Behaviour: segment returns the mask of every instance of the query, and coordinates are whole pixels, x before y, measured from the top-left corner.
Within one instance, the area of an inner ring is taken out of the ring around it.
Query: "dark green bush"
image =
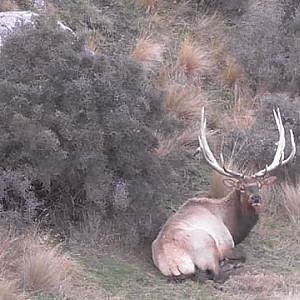
[[[244,66],[246,71],[249,75],[253,89],[267,90],[272,92],[285,91],[291,91],[299,94],[300,90],[299,62],[300,38],[299,30],[300,10],[300,2],[295,0],[281,0],[264,2],[266,1],[257,0],[252,2],[233,30],[234,36],[232,43],[232,51],[240,60]]]
[[[5,44],[1,50],[0,71],[0,132],[0,160],[1,166],[0,183],[11,189],[14,195],[2,192],[1,196],[7,204],[5,210],[18,212],[21,219],[28,218],[29,205],[31,222],[35,220],[67,232],[71,225],[80,223],[90,211],[96,212],[103,224],[110,224],[125,237],[130,236],[129,242],[133,245],[145,238],[153,237],[167,215],[166,202],[171,199],[177,202],[184,199],[183,194],[187,192],[183,182],[184,163],[187,158],[179,150],[162,159],[156,156],[153,150],[157,145],[156,133],[171,134],[179,125],[169,120],[162,106],[164,95],[149,84],[147,74],[140,65],[126,57],[91,56],[84,51],[84,41],[69,33],[63,32],[54,22],[37,20],[35,28],[29,26],[21,28]]]

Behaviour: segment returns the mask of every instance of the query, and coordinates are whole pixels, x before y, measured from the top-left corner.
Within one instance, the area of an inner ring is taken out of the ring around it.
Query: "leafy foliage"
[[[84,51],[84,41],[58,28],[55,22],[37,20],[34,29],[30,26],[20,28],[17,33],[8,40],[1,51],[0,70],[0,123],[0,161],[1,165],[0,182],[15,182],[9,185],[14,194],[18,191],[19,203],[16,203],[15,196],[2,192],[1,197],[13,207],[8,208],[23,214],[28,210],[20,206],[20,202],[25,202],[27,208],[31,202],[35,203],[34,215],[31,219],[43,220],[57,228],[62,228],[67,232],[70,224],[81,222],[89,211],[97,212],[103,224],[111,223],[116,230],[130,237],[131,245],[153,235],[165,219],[166,213],[166,201],[171,198],[175,200],[181,199],[184,192],[182,178],[186,157],[179,150],[162,159],[156,156],[154,149],[157,145],[156,134],[165,135],[175,130],[179,125],[168,119],[162,104],[163,94],[149,84],[147,75],[141,65],[123,56],[111,58],[104,55],[90,55]]]
[[[290,0],[284,1],[274,1],[261,5],[262,1],[256,0],[250,5],[246,12],[241,18],[235,29],[235,36],[232,43],[232,51],[237,54],[251,78],[253,89],[261,89],[271,91],[281,91],[290,90],[295,93],[299,93],[299,51],[300,43],[298,23],[299,23],[300,10],[299,1]]]

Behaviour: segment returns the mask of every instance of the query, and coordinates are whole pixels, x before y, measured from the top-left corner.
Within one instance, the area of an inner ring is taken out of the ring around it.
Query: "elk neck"
[[[258,215],[255,210],[248,202],[244,194],[239,190],[234,190],[223,199],[226,203],[225,208],[226,206],[224,213],[222,217],[224,223],[229,230],[236,245],[245,239],[253,227],[254,227],[258,220]]]

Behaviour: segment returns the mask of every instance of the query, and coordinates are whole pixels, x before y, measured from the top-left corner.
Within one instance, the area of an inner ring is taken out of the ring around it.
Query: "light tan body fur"
[[[172,216],[168,220],[152,244],[152,255],[154,263],[164,276],[176,276],[193,274],[197,268],[204,271],[209,269],[216,277],[219,273],[220,262],[231,254],[235,245],[233,236],[230,230],[234,233],[239,217],[243,214],[248,214],[254,218],[250,228],[246,234],[249,232],[256,222],[256,214],[253,208],[248,205],[242,198],[238,191],[234,191],[226,197],[220,200],[204,198],[193,198],[184,203],[182,207]]]

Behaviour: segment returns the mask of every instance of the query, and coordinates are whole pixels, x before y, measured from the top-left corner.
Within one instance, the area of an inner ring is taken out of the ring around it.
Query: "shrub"
[[[129,237],[129,244],[133,246],[144,238],[152,237],[163,222],[167,213],[165,201],[172,199],[177,202],[185,192],[182,175],[184,170],[185,155],[178,150],[160,159],[156,154],[157,134],[165,136],[181,125],[168,119],[162,104],[164,95],[149,84],[147,75],[141,65],[126,57],[108,57],[104,55],[91,56],[83,51],[85,43],[72,34],[61,31],[54,22],[38,20],[34,29],[29,26],[21,28],[5,44],[2,50],[0,64],[0,80],[1,110],[0,114],[1,146],[0,161],[1,165],[0,182],[15,182],[10,187],[12,194],[2,192],[2,198],[11,205],[5,210],[18,212],[22,216],[34,202],[34,218],[67,233],[71,224],[79,224],[90,211],[96,212],[102,224],[113,224],[113,228],[122,234],[122,238]]]
[[[269,2],[265,5],[261,5],[261,1],[257,0],[252,3],[247,10],[238,23],[234,31],[234,37],[232,41],[232,52],[236,54],[244,66],[252,81],[252,87],[255,89],[262,89],[272,91],[282,91],[290,89],[299,94],[299,49],[300,45],[299,32],[297,28],[297,23],[299,19],[299,1],[290,0],[284,1]]]

